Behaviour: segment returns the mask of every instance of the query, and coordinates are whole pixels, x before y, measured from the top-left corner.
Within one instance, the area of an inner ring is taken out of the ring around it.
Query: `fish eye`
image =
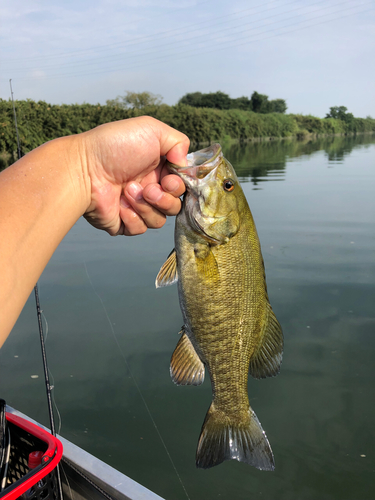
[[[223,183],[224,190],[228,191],[229,192],[233,191],[235,186],[234,187],[234,182],[230,179],[225,179]]]

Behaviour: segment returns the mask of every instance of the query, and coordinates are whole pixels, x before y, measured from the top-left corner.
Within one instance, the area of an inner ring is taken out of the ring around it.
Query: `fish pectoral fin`
[[[174,248],[169,255],[167,259],[161,268],[156,278],[155,284],[156,288],[163,287],[171,285],[176,282],[177,282],[178,278],[177,265],[177,256]]]
[[[268,440],[257,417],[251,408],[241,417],[238,413],[234,418],[215,408],[215,403],[212,403],[207,413],[202,429],[198,444],[196,456],[196,467],[206,469],[218,465],[224,461],[232,459],[244,462],[261,470],[273,471],[275,466],[273,454]]]
[[[170,372],[173,382],[178,385],[199,385],[203,383],[205,374],[205,370],[204,365],[201,361],[183,327],[182,331],[183,333],[172,355],[170,366]]]
[[[220,279],[218,264],[212,250],[208,248],[208,250],[205,254],[203,258],[196,255],[196,259],[197,269],[199,273],[203,274],[206,281],[212,285],[216,285],[219,283]]]
[[[260,344],[250,360],[249,369],[251,375],[255,378],[259,379],[277,375],[279,373],[282,360],[283,348],[283,336],[282,329],[269,303],[268,302],[267,319]]]

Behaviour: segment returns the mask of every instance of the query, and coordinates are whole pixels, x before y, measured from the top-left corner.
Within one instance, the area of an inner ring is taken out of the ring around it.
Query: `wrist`
[[[62,195],[71,206],[71,216],[76,220],[85,213],[91,202],[91,183],[88,168],[88,163],[86,147],[86,142],[83,134],[78,134],[57,139],[46,144],[51,146],[53,155],[56,155],[56,164],[57,168],[56,175],[61,176],[61,181]]]

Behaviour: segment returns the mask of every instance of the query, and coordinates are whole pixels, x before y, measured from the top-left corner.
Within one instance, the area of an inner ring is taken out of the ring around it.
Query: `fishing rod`
[[[42,310],[40,306],[38,287],[38,283],[36,283],[34,287],[34,292],[35,298],[39,332],[45,381],[47,400],[51,434],[56,437],[56,432],[51,393],[52,393],[53,387],[50,383],[46,349],[45,346],[45,339],[43,331],[42,316]],[[15,105],[13,95],[11,79],[9,79],[11,94],[17,141],[18,159],[20,159],[23,155],[21,152]],[[57,479],[59,499],[63,500],[62,486],[61,481],[59,463],[56,468]]]
[[[10,84],[11,96],[12,100],[13,110],[14,119],[16,132],[17,142],[18,155],[18,159],[20,159],[22,155],[21,156],[20,143],[18,130],[16,113],[14,100],[13,95],[11,80],[12,79],[9,80]]]

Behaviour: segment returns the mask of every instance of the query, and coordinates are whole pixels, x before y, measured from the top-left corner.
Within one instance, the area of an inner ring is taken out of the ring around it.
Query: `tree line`
[[[254,91],[250,98],[244,96],[233,99],[227,94],[220,91],[208,93],[195,92],[185,94],[178,102],[178,104],[184,104],[198,108],[208,108],[224,110],[233,109],[238,109],[260,113],[285,113],[287,109],[286,101],[282,99],[269,100],[268,96]],[[124,109],[136,108],[141,109],[147,106],[163,104],[162,96],[147,91],[138,93],[127,90],[124,96],[118,96],[114,99],[105,101],[107,105],[120,107]]]
[[[22,154],[24,154],[45,142],[58,137],[84,132],[104,123],[144,115],[150,115],[187,134],[193,143],[205,143],[215,141],[235,140],[242,141],[265,137],[302,137],[312,134],[339,134],[375,131],[375,120],[371,118],[356,118],[343,107],[332,107],[327,117],[322,119],[308,115],[294,115],[277,112],[271,113],[261,113],[237,108],[225,109],[192,106],[181,102],[174,106],[145,102],[137,107],[133,104],[118,102],[110,102],[105,105],[93,104],[52,105],[42,101],[35,102],[29,99],[15,102]],[[11,100],[0,100],[0,155],[15,158],[17,150],[16,137]]]
[[[204,107],[209,108],[225,110],[232,109],[239,109],[263,114],[270,113],[285,113],[287,109],[286,101],[282,99],[269,100],[268,96],[254,91],[250,98],[244,96],[233,99],[227,94],[220,91],[213,93],[205,93],[197,92],[185,94],[179,101],[180,104],[184,104],[200,108]]]

